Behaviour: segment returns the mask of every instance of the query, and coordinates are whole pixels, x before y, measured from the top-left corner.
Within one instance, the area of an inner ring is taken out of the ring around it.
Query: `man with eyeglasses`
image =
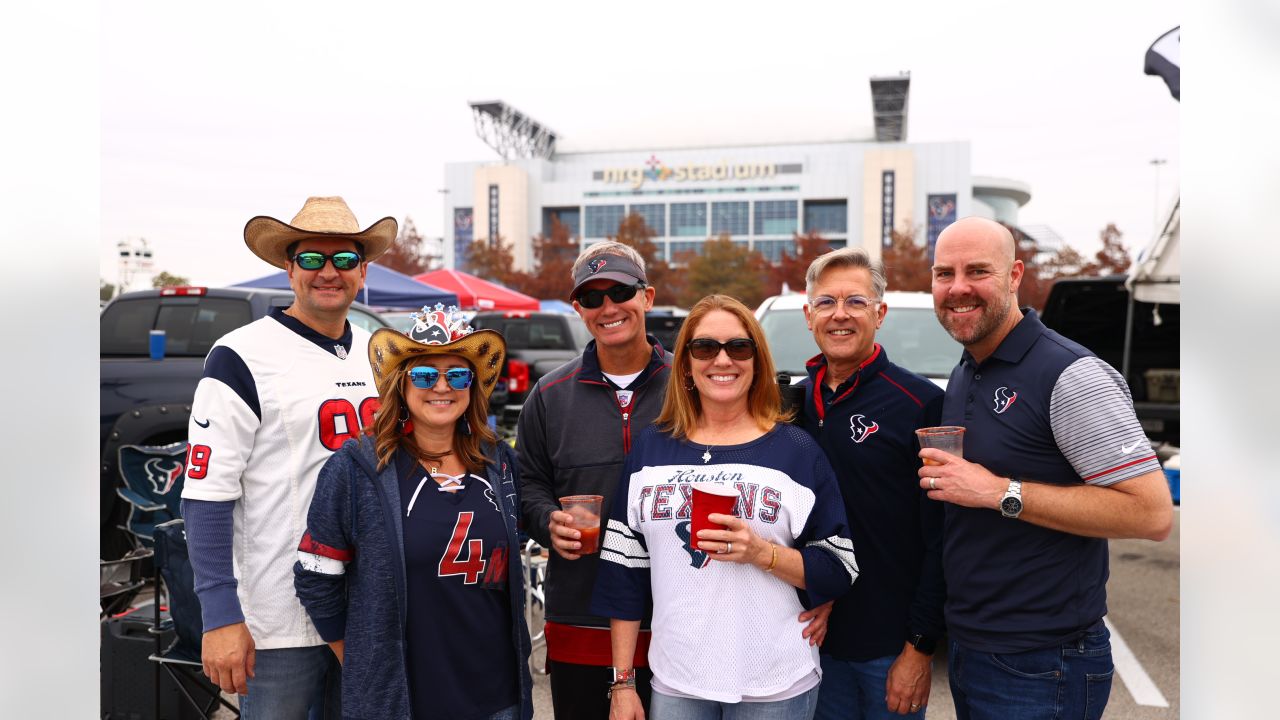
[[[341,197],[311,197],[289,224],[263,215],[251,219],[244,228],[245,243],[258,258],[287,271],[296,298],[291,305],[223,336],[211,349],[192,404],[183,506],[189,550],[204,624],[202,660],[205,673],[224,691],[239,693],[241,716],[247,720],[300,720],[340,716],[340,669],[333,653],[315,629],[294,593],[293,566],[320,467],[341,445],[371,423],[379,402],[367,353],[370,333],[347,322],[348,309],[365,281],[366,263],[382,255],[396,238],[397,222],[387,216],[363,231]]]
[[[825,607],[830,614],[821,653],[823,676],[815,717],[819,720],[855,720],[903,715],[922,719],[930,688],[932,653],[943,630],[942,611],[945,593],[941,562],[942,512],[918,487],[919,448],[914,430],[938,424],[944,393],[930,381],[893,363],[875,337],[889,310],[883,300],[886,284],[883,266],[860,247],[828,252],[814,260],[806,273],[806,320],[821,353],[808,362],[801,422],[823,448],[838,477],[861,574],[850,592]]]
[[[523,527],[540,545],[552,549],[546,588],[547,667],[550,674],[554,714],[557,720],[606,720],[610,710],[609,689],[617,680],[621,691],[638,691],[647,709],[650,676],[645,659],[649,633],[646,619],[633,666],[613,669],[608,619],[592,615],[588,609],[598,567],[599,553],[583,554],[580,532],[569,526],[573,517],[561,510],[560,497],[583,494],[604,496],[602,515],[607,517],[624,459],[630,450],[631,439],[658,416],[663,401],[672,356],[645,329],[645,312],[652,307],[656,290],[648,285],[643,258],[627,245],[607,240],[584,249],[571,269],[574,285],[570,298],[593,338],[580,357],[543,376],[531,391],[519,417],[517,443],[522,474]]]

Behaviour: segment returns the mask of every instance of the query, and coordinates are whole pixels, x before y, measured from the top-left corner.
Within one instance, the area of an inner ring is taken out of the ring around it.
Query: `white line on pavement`
[[[1110,640],[1114,665],[1116,671],[1138,705],[1168,708],[1169,704],[1154,682],[1146,672],[1130,648],[1111,622],[1104,616],[1104,621],[1111,634]]]

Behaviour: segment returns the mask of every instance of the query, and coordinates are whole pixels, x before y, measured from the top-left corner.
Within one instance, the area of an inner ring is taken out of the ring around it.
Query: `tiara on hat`
[[[438,303],[433,307],[424,305],[421,310],[410,315],[413,324],[405,335],[417,342],[428,345],[445,345],[461,339],[475,331],[466,318],[456,305],[451,305],[446,308],[442,303]]]

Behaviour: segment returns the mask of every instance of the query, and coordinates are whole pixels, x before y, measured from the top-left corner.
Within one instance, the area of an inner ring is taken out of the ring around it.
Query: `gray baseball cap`
[[[621,255],[604,253],[591,258],[582,265],[574,277],[575,284],[570,296],[571,300],[577,298],[583,285],[597,279],[613,280],[624,284],[647,283],[645,272],[629,259]]]

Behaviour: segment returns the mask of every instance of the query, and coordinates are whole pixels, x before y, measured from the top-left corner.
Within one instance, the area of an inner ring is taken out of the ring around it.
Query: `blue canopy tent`
[[[571,304],[559,299],[548,299],[544,300],[540,300],[540,310],[544,312],[552,312],[570,314],[576,314],[576,312]]]
[[[447,306],[458,304],[457,295],[415,280],[409,276],[375,264],[369,264],[365,287],[356,298],[369,306],[392,309],[419,309],[425,305],[443,304]],[[234,286],[291,290],[286,272],[280,272],[240,283]]]

